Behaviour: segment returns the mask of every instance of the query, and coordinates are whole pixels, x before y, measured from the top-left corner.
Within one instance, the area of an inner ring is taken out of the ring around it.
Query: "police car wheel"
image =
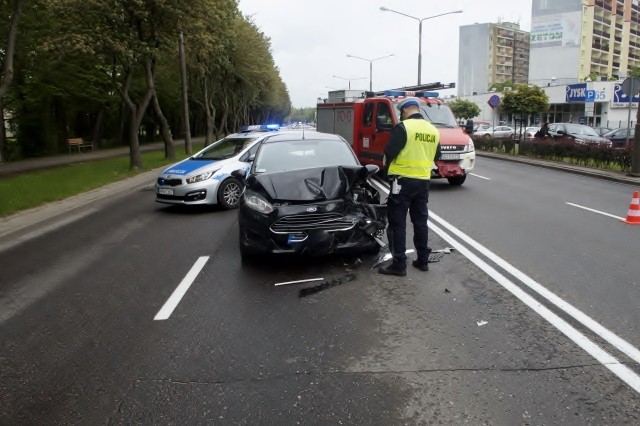
[[[242,185],[237,179],[233,178],[229,178],[222,182],[218,191],[218,201],[221,206],[225,209],[232,209],[237,208],[239,203],[240,197],[242,193]]]

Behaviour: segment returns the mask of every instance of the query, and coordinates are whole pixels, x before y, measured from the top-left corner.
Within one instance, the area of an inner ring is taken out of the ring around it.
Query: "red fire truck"
[[[464,129],[459,126],[451,110],[434,90],[453,88],[455,84],[432,83],[432,84],[378,92],[365,92],[355,97],[337,97],[341,93],[331,92],[329,99],[319,99],[317,106],[317,131],[338,134],[349,141],[362,164],[375,164],[382,167],[384,149],[389,139],[392,128],[400,121],[400,114],[397,106],[400,101],[410,96],[422,99],[421,114],[439,130],[442,155],[435,163],[432,172],[432,178],[446,178],[450,184],[460,186],[465,180],[468,172],[473,169],[476,157],[473,142],[469,136],[473,130],[473,122],[469,121]]]

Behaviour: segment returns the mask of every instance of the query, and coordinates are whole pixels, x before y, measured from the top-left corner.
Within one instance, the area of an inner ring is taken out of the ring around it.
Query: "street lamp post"
[[[334,75],[332,77],[348,81],[348,88],[350,91],[351,87],[351,81],[366,79],[366,77],[356,78],[345,78],[340,76]]]
[[[369,62],[370,67],[370,74],[369,78],[370,82],[370,91],[372,91],[372,63],[375,61],[387,58],[395,55],[393,54],[387,55],[385,56],[372,59],[368,59],[360,57],[353,55],[348,54],[345,56],[352,58],[354,58],[362,60]]]
[[[380,9],[382,11],[392,12],[413,19],[417,20],[419,23],[419,42],[418,65],[418,85],[422,84],[421,83],[421,67],[422,57],[421,53],[422,47],[422,21],[450,14],[462,13],[464,10],[457,10],[435,15],[423,18],[420,18],[413,16],[394,10],[382,6]]]

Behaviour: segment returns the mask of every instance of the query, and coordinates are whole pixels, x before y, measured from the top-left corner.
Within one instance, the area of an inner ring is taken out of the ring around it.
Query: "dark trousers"
[[[393,257],[393,266],[400,268],[406,268],[407,263],[406,248],[406,219],[408,210],[414,230],[414,245],[416,250],[418,262],[422,264],[427,264],[430,250],[428,246],[428,229],[427,225],[428,213],[429,180],[406,178],[399,178],[398,183],[402,186],[399,194],[389,194],[387,201],[387,215],[388,221],[387,236],[391,253]]]

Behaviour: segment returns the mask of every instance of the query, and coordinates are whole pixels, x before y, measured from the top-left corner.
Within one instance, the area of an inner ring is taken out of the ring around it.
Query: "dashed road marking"
[[[177,306],[209,259],[209,256],[201,256],[196,262],[157,314],[154,318],[154,320],[165,320],[169,318],[174,310]]]
[[[566,204],[582,209],[599,214],[617,219],[621,220],[625,220],[625,218],[614,215],[608,213],[593,209],[587,207],[572,203],[568,202],[566,202]]]

